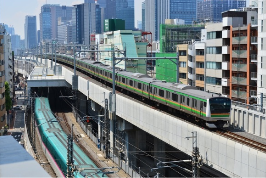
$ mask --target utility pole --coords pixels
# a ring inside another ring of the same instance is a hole
[[[260,94],[261,102],[261,106],[260,104],[261,108],[260,111],[263,112],[263,99],[266,98],[266,97],[263,96],[263,93]]]
[[[176,56],[177,54],[176,61],[176,71],[177,69],[176,74],[176,83],[179,83],[179,48],[177,45],[177,49]]]
[[[104,114],[104,120],[105,136],[104,144],[105,150],[105,157],[106,159],[109,158],[109,146],[108,142],[109,138],[109,126],[108,122],[109,124],[108,113],[108,99],[105,99],[105,103]]]
[[[110,138],[112,144],[111,147],[113,148],[113,152],[114,154],[115,146],[115,129],[116,113],[116,105],[115,84],[115,76],[116,78],[115,69],[116,61],[114,45],[111,46],[113,52],[112,53],[112,93],[110,93],[110,102],[111,100],[110,106],[110,110],[112,118],[111,117],[110,124]]]
[[[72,124],[71,131],[71,135],[70,133],[67,137],[67,173],[66,177],[68,178],[72,178],[73,176],[73,162],[74,164],[73,157],[73,125],[75,124]]]
[[[73,99],[74,104],[73,109],[73,111],[75,115],[76,120],[77,122],[77,98],[78,82],[78,76],[76,74],[76,65],[75,50],[75,44],[73,48],[74,58],[74,75],[72,77],[72,84],[73,96],[74,94]]]
[[[199,170],[202,165],[202,164],[199,153],[199,148],[197,146],[197,132],[192,132],[192,137],[186,137],[187,139],[192,138],[192,150],[193,148],[192,155],[192,176],[193,178],[200,177],[200,170]]]

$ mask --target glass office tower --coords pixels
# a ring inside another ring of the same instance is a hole
[[[185,24],[192,24],[192,22],[197,20],[197,0],[170,0],[170,19],[180,19],[185,20]]]
[[[110,1],[110,0],[106,2],[105,16],[105,19],[121,19],[125,20],[125,28],[128,30],[133,30],[134,28],[134,0],[116,0]]]

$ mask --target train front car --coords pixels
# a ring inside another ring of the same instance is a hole
[[[231,99],[224,97],[215,97],[207,99],[206,116],[206,121],[207,119],[206,125],[210,128],[219,128],[228,127],[230,119],[231,105]]]

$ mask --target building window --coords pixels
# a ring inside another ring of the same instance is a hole
[[[1,121],[2,123],[5,119],[5,115],[1,116]]]
[[[180,73],[179,78],[186,79],[186,73]]]
[[[196,68],[204,68],[204,62],[196,62]]]
[[[186,68],[184,67],[186,67],[186,62],[182,62],[184,61],[180,62],[180,67]]]
[[[207,67],[205,68],[210,69],[221,69],[221,62],[207,62]]]
[[[221,78],[207,77],[206,78],[206,82],[207,84],[216,85],[221,85]]]
[[[263,20],[261,20],[261,32],[263,32]]]
[[[186,56],[186,50],[180,50],[179,52],[179,56]]]
[[[196,80],[203,81],[204,81],[204,75],[196,74]]]
[[[222,54],[222,47],[207,47],[207,54]]]
[[[210,39],[215,39],[222,38],[222,31],[216,31],[212,32],[207,32],[207,37],[208,41]]]
[[[263,50],[263,38],[261,38],[261,50]]]
[[[196,53],[196,55],[204,55],[204,50],[198,50],[197,48]]]
[[[4,104],[0,106],[0,110],[3,111],[5,108],[5,104]]]

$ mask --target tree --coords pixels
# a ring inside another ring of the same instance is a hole
[[[9,111],[11,109],[12,105],[11,99],[10,96],[10,90],[9,83],[7,82],[5,82],[5,99],[6,107],[6,111]]]

